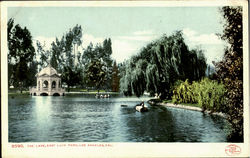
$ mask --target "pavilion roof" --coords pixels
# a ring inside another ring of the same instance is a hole
[[[58,74],[56,70],[50,65],[48,65],[48,66],[44,68],[36,75],[37,77],[45,75],[47,76],[51,76],[55,75],[60,76],[60,74]]]

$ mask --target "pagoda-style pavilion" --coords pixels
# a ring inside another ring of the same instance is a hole
[[[65,89],[62,88],[61,79],[61,74],[57,73],[57,72],[54,68],[49,65],[36,74],[37,82],[37,86],[35,87],[30,88],[30,94],[34,96],[64,96],[65,94]]]

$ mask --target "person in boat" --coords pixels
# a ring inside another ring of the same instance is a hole
[[[147,112],[148,110],[149,109],[145,106],[144,102],[142,102],[138,104],[135,106],[136,111],[141,112]]]
[[[140,102],[142,103],[139,105],[143,106],[141,107],[144,108],[144,102]]]
[[[146,111],[147,110],[147,106],[146,108],[144,103],[143,101],[140,105],[142,106],[142,109],[140,110]]]

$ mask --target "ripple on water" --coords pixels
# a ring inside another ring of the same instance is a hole
[[[24,99],[21,98],[9,99],[9,142],[42,142],[46,141],[51,142],[225,142],[227,135],[230,130],[230,126],[226,120],[220,117],[205,115],[200,112],[166,107],[152,107],[148,105],[150,110],[146,113],[142,113],[136,112],[134,106],[142,101],[149,100],[145,97],[139,99],[135,97],[126,98],[124,97],[117,97],[106,99],[97,99],[91,96],[49,97],[28,97]],[[127,107],[121,107],[121,105],[127,105]]]

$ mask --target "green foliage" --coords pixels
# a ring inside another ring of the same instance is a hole
[[[224,85],[219,83],[216,81],[206,78],[198,82],[193,82],[192,87],[194,92],[194,96],[198,99],[196,99],[199,105],[205,110],[217,111],[221,111],[224,112],[225,100],[225,93],[226,91]]]
[[[38,41],[36,41],[37,48],[36,52],[37,54],[35,55],[40,56],[40,62],[38,62],[38,65],[41,67],[46,67],[49,63],[49,62],[48,58],[50,53],[49,51],[45,51],[44,49],[45,45],[43,45]]]
[[[227,6],[221,8],[221,12],[224,19],[224,27],[223,34],[219,36],[224,40],[228,42],[230,45],[226,50],[222,61],[215,63],[217,78],[221,80],[224,83],[227,90],[226,96],[227,100],[227,103],[225,107],[227,110],[225,111],[229,116],[228,120],[232,123],[233,130],[229,138],[230,141],[238,141],[243,142],[243,45],[242,40],[243,42],[242,34],[243,36],[242,27],[242,7],[231,7]]]
[[[112,91],[115,92],[119,92],[119,72],[116,62],[114,62],[112,72]]]
[[[146,64],[145,61],[144,61],[140,59],[136,64],[136,68],[132,71],[131,77],[132,83],[131,81],[133,91],[136,96],[139,97],[142,95],[143,95],[143,93],[146,87],[145,78],[145,74],[143,70],[143,66]]]
[[[111,57],[112,53],[112,43],[110,38],[103,40],[102,46],[101,44],[98,44],[94,47],[92,43],[90,43],[86,50],[84,50],[81,63],[85,68],[92,62],[98,60],[102,62],[103,66],[103,70],[105,70],[105,80],[103,84],[100,85],[104,86],[101,88],[108,89],[112,90],[112,82],[113,78],[111,78],[116,76],[112,76],[113,65],[113,61]]]
[[[62,80],[68,85],[67,90],[70,91],[70,87],[74,86],[75,85],[80,84],[81,79],[82,81],[81,70],[79,69],[75,69],[75,70],[68,66],[64,66],[64,68],[62,76]]]
[[[65,69],[64,67],[68,66],[73,67],[73,65],[68,64],[71,59],[69,59],[73,57],[69,56],[66,56],[66,54],[65,49],[66,51],[65,45],[66,47],[65,42],[66,42],[64,36],[63,36],[60,41],[57,37],[55,42],[53,41],[51,45],[51,48],[50,53],[51,57],[49,63],[50,61],[51,66],[60,72],[64,72],[61,70]]]
[[[19,88],[22,93],[22,89],[29,86],[33,85],[35,81],[34,76],[36,73],[36,69],[37,63],[33,61],[33,60],[35,56],[35,50],[32,44],[32,37],[29,31],[26,27],[23,28],[19,25],[14,25],[14,20],[10,19],[8,22],[7,34],[8,46],[9,51],[8,54],[8,69],[9,85],[14,85],[14,87],[19,87]]]
[[[130,96],[132,95],[132,91],[131,78],[131,70],[129,66],[129,62],[127,62],[123,65],[126,65],[124,69],[125,70],[121,72],[123,73],[121,78],[120,81],[120,91],[121,91],[126,95]]]
[[[187,81],[181,83],[177,88],[173,90],[173,94],[172,99],[173,103],[195,103],[197,101],[194,94],[192,87],[193,86],[189,84],[188,80],[185,80]]]
[[[51,46],[51,50],[47,53],[43,51],[40,51],[42,56],[41,55],[41,60],[49,60],[44,57],[44,54],[49,54],[50,56],[50,65],[61,73],[62,73],[62,81],[66,83],[69,91],[70,87],[78,85],[82,83],[82,69],[79,65],[79,61],[77,61],[77,51],[76,53],[77,48],[81,45],[82,41],[81,40],[82,34],[82,30],[81,26],[77,25],[71,29],[63,36],[62,36],[60,40],[57,37],[56,40],[52,42]]]
[[[22,28],[18,25],[14,25],[14,20],[10,19],[8,22],[8,43],[9,51],[8,56],[9,84],[17,87],[24,88],[35,84],[35,75],[38,69],[40,70],[50,64],[54,68],[60,73],[62,74],[62,82],[66,83],[69,91],[72,86],[84,87],[91,82],[85,81],[90,74],[91,65],[99,66],[98,62],[100,62],[102,72],[96,75],[102,75],[96,78],[101,78],[101,80],[92,85],[99,89],[100,87],[111,90],[112,88],[112,81],[114,81],[116,85],[115,91],[119,91],[119,83],[118,68],[113,68],[113,61],[111,57],[112,53],[112,44],[110,38],[104,40],[102,44],[98,43],[94,48],[91,43],[86,50],[79,51],[78,47],[82,45],[82,29],[80,25],[76,25],[71,29],[68,30],[60,39],[56,37],[54,42],[51,43],[51,50],[44,50],[45,46],[38,41],[36,43],[37,48],[36,53],[32,43],[32,38],[28,29],[26,28]],[[112,70],[116,71],[112,77]],[[36,58],[40,58],[37,62]]]
[[[224,96],[226,91],[224,85],[217,82],[218,81],[211,80],[207,78],[205,78],[198,82],[194,81],[191,85],[187,80],[183,82],[173,90],[172,102],[175,103],[197,103],[204,109],[202,110],[220,111],[224,112],[225,111],[224,106],[225,108],[225,98]]]
[[[161,99],[168,98],[170,97],[172,93],[171,86],[178,80],[183,80],[187,78],[191,80],[198,80],[205,76],[206,64],[206,60],[201,50],[198,49],[190,51],[184,41],[183,36],[181,31],[178,31],[170,36],[164,35],[160,38],[149,44],[145,47],[136,55],[130,58],[129,62],[127,62],[128,66],[125,73],[121,78],[120,82],[121,86],[121,90],[125,93],[129,91],[134,92],[137,96],[142,95],[144,91],[148,91],[151,95],[157,93]],[[138,62],[143,63],[141,66],[138,66]],[[142,85],[140,84],[145,84],[146,86]],[[130,87],[133,90],[129,90]]]
[[[106,72],[104,68],[104,64],[99,60],[95,60],[91,62],[90,63],[87,67],[85,73],[85,79],[88,85],[93,86],[95,86],[99,91],[99,89],[105,81]]]

